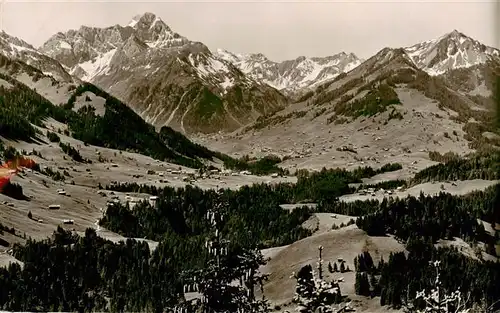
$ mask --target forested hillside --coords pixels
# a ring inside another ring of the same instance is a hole
[[[132,183],[108,185],[104,188],[122,192],[140,192],[158,196],[157,203],[153,206],[147,202],[138,203],[132,210],[125,205],[116,203],[108,206],[100,225],[125,236],[146,238],[161,241],[153,253],[146,244],[129,240],[123,244],[114,244],[98,237],[90,228],[83,239],[59,228],[52,239],[42,242],[28,241],[24,247],[14,246],[14,255],[25,266],[13,265],[0,271],[0,284],[5,287],[0,297],[1,309],[14,310],[140,311],[161,312],[182,302],[183,280],[181,272],[204,268],[209,256],[202,248],[211,233],[211,227],[206,217],[211,209],[224,204],[220,210],[226,216],[220,228],[229,241],[229,259],[242,249],[264,248],[290,244],[311,234],[311,230],[301,227],[312,214],[328,212],[357,216],[356,225],[372,236],[393,235],[405,245],[410,255],[395,254],[376,268],[369,266],[359,270],[357,292],[364,295],[381,296],[381,303],[399,306],[418,289],[425,287],[431,272],[415,265],[441,258],[446,265],[454,262],[466,268],[463,289],[472,294],[473,301],[483,300],[491,304],[500,294],[497,284],[500,268],[497,263],[472,261],[450,250],[437,250],[430,245],[442,239],[462,238],[473,246],[485,242],[486,253],[494,255],[498,238],[486,231],[479,219],[491,224],[500,222],[497,210],[499,185],[463,196],[455,196],[443,193],[435,197],[425,196],[375,201],[340,202],[337,197],[355,190],[348,185],[380,173],[400,169],[399,164],[388,164],[378,169],[366,167],[350,171],[339,169],[324,170],[316,173],[299,172],[297,184],[256,185],[243,187],[236,191],[224,190],[219,193],[188,186],[182,189],[160,188]],[[451,281],[451,277],[458,277],[460,267],[452,265],[443,268],[443,279],[447,287],[453,288],[462,283]],[[318,206],[314,209],[303,207],[288,211],[281,208],[281,203],[317,202]],[[484,171],[491,163],[479,162],[476,169]],[[370,277],[367,295],[366,277]],[[447,163],[437,166],[452,166]],[[477,281],[470,283],[477,276]]]
[[[370,254],[366,252],[358,256],[355,261],[357,274],[356,279],[356,294],[373,297],[380,296],[380,305],[389,305],[396,308],[411,304],[420,309],[425,308],[425,301],[416,297],[417,293],[435,286],[435,270],[428,260],[441,261],[440,279],[442,283],[440,286],[443,299],[446,290],[450,294],[458,289],[464,295],[463,300],[468,300],[466,306],[470,308],[474,305],[482,305],[487,308],[500,299],[500,286],[497,282],[500,278],[500,267],[498,262],[475,260],[461,254],[457,248],[436,248],[429,242],[422,239],[415,239],[408,243],[406,248],[409,253],[402,252],[391,254],[387,260],[374,260]]]
[[[72,95],[64,106],[55,106],[39,94],[25,85],[6,75],[0,74],[0,78],[10,83],[13,87],[0,85],[0,135],[8,139],[29,141],[42,139],[40,132],[32,125],[43,127],[45,120],[49,117],[68,125],[69,135],[88,144],[139,153],[158,159],[194,168],[204,167],[204,161],[216,158],[221,159],[226,167],[241,170],[248,170],[257,174],[266,174],[274,172],[283,173],[276,165],[282,160],[266,159],[262,161],[252,162],[243,159],[237,160],[221,153],[212,151],[200,145],[194,143],[184,136],[168,127],[162,127],[158,134],[153,126],[148,124],[127,106],[117,99],[92,84],[86,83],[79,86],[73,91]],[[74,110],[75,100],[86,92],[91,92],[97,96],[105,99],[105,110],[103,115],[98,114],[90,101],[76,111]]]

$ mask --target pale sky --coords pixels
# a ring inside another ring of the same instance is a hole
[[[193,41],[201,41],[212,50],[223,48],[236,53],[262,53],[273,60],[293,59],[299,56],[324,56],[344,51],[353,53],[366,59],[384,47],[402,47],[435,38],[456,29],[490,46],[500,48],[500,1],[375,1],[285,1],[281,0],[267,1],[202,1],[167,1],[145,2],[91,1],[34,1],[4,0],[2,25],[5,32],[20,38],[37,47],[58,31],[77,29],[82,25],[104,27],[116,24],[126,25],[133,16],[147,12],[155,13],[175,31]]]

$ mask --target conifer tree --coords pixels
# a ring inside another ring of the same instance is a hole
[[[345,311],[349,307],[349,303],[338,310],[332,306],[336,303],[340,303],[342,298],[338,281],[333,280],[330,282],[324,281],[322,273],[322,263],[323,261],[321,256],[322,248],[320,245],[319,250],[319,258],[317,264],[318,278],[311,265],[307,265],[301,268],[297,274],[293,273],[292,277],[297,280],[296,293],[293,301],[298,304],[297,311],[301,313],[311,313],[315,312],[330,313],[336,313]]]
[[[173,311],[177,313],[189,313],[193,312],[214,313],[264,313],[270,311],[266,299],[258,300],[255,296],[255,286],[259,284],[262,292],[264,282],[268,276],[258,273],[258,268],[266,263],[259,249],[247,250],[230,247],[230,242],[224,239],[221,232],[224,220],[224,211],[226,207],[219,191],[218,196],[218,205],[207,213],[206,217],[213,227],[214,231],[211,237],[206,240],[205,247],[208,251],[210,258],[203,269],[184,272],[182,276],[184,284],[183,289],[184,293],[197,292],[201,295],[201,299],[194,299],[180,303]]]
[[[431,263],[436,268],[436,277],[433,290],[423,290],[418,292],[414,300],[423,300],[423,309],[418,308],[412,303],[406,304],[405,307],[407,313],[422,313],[426,312],[441,313],[466,313],[470,312],[470,304],[469,299],[465,299],[459,289],[449,294],[444,292],[440,278],[440,261],[435,261]]]

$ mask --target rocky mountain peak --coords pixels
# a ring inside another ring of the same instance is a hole
[[[8,34],[3,29],[0,33],[0,53],[13,60],[18,60],[41,70],[44,74],[52,76],[63,81],[72,81],[73,79],[60,64],[60,63],[44,54],[39,52],[36,48],[24,41]]]
[[[484,63],[492,58],[500,57],[500,50],[489,47],[470,37],[456,30],[452,31],[436,39],[423,42],[404,48],[415,64],[420,68],[432,75],[438,75],[450,70],[460,68],[465,68]]]

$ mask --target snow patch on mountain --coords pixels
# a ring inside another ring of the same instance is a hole
[[[208,56],[204,54],[194,54],[190,53],[188,57],[189,63],[194,68],[196,72],[199,77],[206,80],[210,80],[211,78],[216,77],[217,84],[219,88],[223,90],[223,94],[227,93],[227,89],[231,88],[235,83],[234,74],[234,70],[229,67],[229,64],[225,64],[224,61],[212,56]]]
[[[8,34],[2,30],[0,33],[0,53],[12,60],[18,60],[39,69],[44,73],[62,81],[72,81],[73,79],[65,70],[58,61],[55,60],[42,53],[35,48],[33,46],[18,38]]]
[[[59,44],[59,47],[62,49],[72,49],[72,47],[69,43],[65,41],[61,41]]]
[[[471,38],[456,30],[451,32],[433,40],[429,40],[409,47],[404,48],[406,52],[412,59],[416,66],[425,71],[430,75],[440,75],[451,69],[466,68],[479,64],[485,63],[492,58],[496,58],[500,57],[500,50],[487,46]]]
[[[363,62],[353,54],[340,53],[332,56],[324,57],[317,57],[309,58],[302,56],[294,60],[289,60],[281,62],[275,62],[270,60],[261,53],[253,54],[236,54],[223,49],[217,49],[215,53],[217,56],[231,63],[238,68],[244,73],[257,80],[264,82],[277,89],[285,91],[293,91],[304,88],[312,88],[326,81],[334,78],[340,74],[351,70]]]
[[[105,53],[101,54],[97,57],[91,60],[83,62],[74,67],[71,73],[80,76],[82,80],[86,81],[90,81],[96,76],[109,73],[110,65],[111,61],[117,50],[118,49],[113,49]],[[84,73],[78,72],[82,70],[84,71]]]

